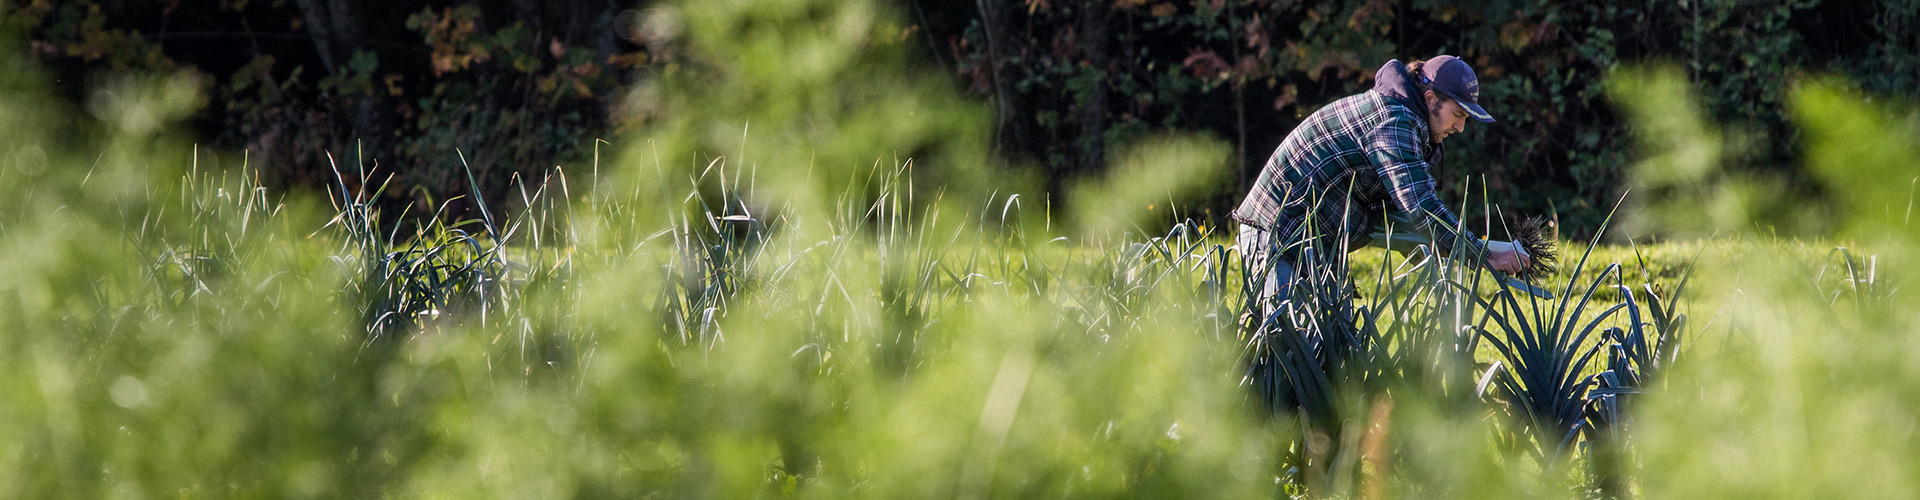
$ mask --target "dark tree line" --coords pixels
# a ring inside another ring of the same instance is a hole
[[[1272,149],[1301,118],[1332,100],[1370,87],[1373,70],[1386,61],[1453,53],[1474,64],[1483,79],[1482,100],[1501,121],[1454,136],[1442,176],[1453,200],[1484,187],[1494,201],[1528,214],[1558,213],[1573,233],[1594,226],[1622,191],[1628,133],[1603,95],[1606,77],[1621,66],[1659,60],[1683,67],[1714,119],[1729,125],[1730,165],[1788,172],[1799,154],[1786,107],[1791,82],[1809,75],[1840,74],[1873,93],[1911,97],[1920,86],[1920,0],[1605,0],[1578,2],[1543,0],[892,0],[893,10],[916,27],[923,61],[995,106],[995,150],[1011,161],[1041,166],[1054,186],[1104,170],[1111,150],[1147,133],[1178,130],[1210,132],[1237,145],[1239,169],[1200,210],[1219,218],[1237,201]],[[350,162],[364,155],[393,176],[392,202],[432,209],[430,201],[464,193],[468,165],[489,199],[506,200],[510,180],[585,159],[597,139],[646,125],[646,117],[621,112],[621,90],[642,73],[683,59],[646,29],[655,1],[442,0],[381,2],[369,0],[10,0],[0,19],[27,38],[31,52],[65,81],[77,83],[106,72],[188,70],[205,76],[212,100],[195,124],[220,147],[247,151],[253,164],[283,184],[320,186],[333,180],[324,152]],[[78,103],[86,85],[62,85]]]
[[[12,3],[0,18],[27,37],[32,53],[62,80],[76,102],[84,100],[85,83],[116,72],[185,71],[203,75],[210,100],[195,122],[201,136],[228,150],[245,150],[249,164],[280,184],[323,187],[335,181],[328,153],[348,172],[355,172],[361,159],[379,167],[365,182],[388,185],[386,204],[396,208],[411,204],[414,216],[432,212],[441,201],[468,193],[468,168],[488,199],[505,202],[514,176],[537,178],[557,164],[579,162],[592,152],[593,142],[622,124],[614,108],[637,67],[659,62],[636,30],[643,6],[616,0],[375,1],[371,0],[32,0]]]
[[[1559,213],[1575,235],[1595,227],[1621,193],[1630,136],[1603,93],[1606,78],[1623,64],[1664,63],[1682,66],[1713,119],[1729,125],[1728,163],[1737,168],[1790,172],[1799,152],[1786,107],[1792,82],[1810,75],[1841,74],[1871,92],[1907,97],[1920,90],[1920,2],[1909,0],[1854,1],[1784,0],[1595,1],[1287,0],[973,0],[953,3],[915,0],[914,7],[938,36],[960,81],[1000,109],[997,138],[1003,154],[1044,164],[1056,182],[1102,169],[1107,149],[1141,134],[1166,130],[1207,130],[1236,143],[1241,159],[1236,183],[1223,184],[1207,207],[1217,216],[1232,207],[1277,145],[1300,119],[1330,101],[1370,88],[1373,73],[1383,62],[1453,54],[1472,62],[1482,76],[1482,99],[1500,122],[1474,126],[1452,139],[1442,175],[1453,201],[1484,186],[1495,202],[1529,214]]]

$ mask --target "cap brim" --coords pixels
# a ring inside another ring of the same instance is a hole
[[[1457,101],[1461,106],[1471,117],[1480,122],[1486,123],[1490,123],[1495,121],[1491,115],[1485,111],[1482,107],[1475,103],[1461,101]]]

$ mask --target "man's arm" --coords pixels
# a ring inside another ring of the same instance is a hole
[[[1429,164],[1417,153],[1421,139],[1413,117],[1397,113],[1361,138],[1362,149],[1368,160],[1376,169],[1387,191],[1398,207],[1417,221],[1422,229],[1432,234],[1437,251],[1443,256],[1451,256],[1456,238],[1475,246],[1472,251],[1482,251],[1477,238],[1468,230],[1460,226],[1458,219],[1439,198]]]

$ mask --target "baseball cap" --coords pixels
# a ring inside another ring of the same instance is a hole
[[[1422,77],[1430,82],[1434,90],[1456,101],[1476,120],[1482,122],[1494,122],[1494,118],[1478,104],[1479,86],[1474,71],[1467,63],[1451,55],[1441,55],[1428,60],[1422,67]]]

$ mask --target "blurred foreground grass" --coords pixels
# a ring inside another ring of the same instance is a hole
[[[1753,233],[1765,180],[1719,172],[1706,124],[1668,118],[1693,107],[1666,72],[1624,75],[1616,91],[1647,98],[1627,114],[1647,127],[1645,179],[1677,205],[1724,207],[1702,218],[1654,204],[1628,214],[1642,230],[1710,230],[1718,239],[1599,249],[1580,267],[1578,243],[1563,247],[1564,272],[1543,280],[1553,290],[1593,290],[1591,309],[1529,303],[1487,288],[1477,303],[1444,298],[1473,273],[1399,281],[1418,291],[1362,299],[1366,311],[1390,311],[1365,384],[1338,372],[1324,421],[1268,409],[1245,384],[1252,333],[1239,323],[1243,271],[1224,234],[1154,216],[1148,209],[1206,181],[1226,154],[1215,141],[1173,137],[1138,146],[1113,177],[1083,181],[1067,218],[1019,170],[986,168],[987,114],[943,85],[907,76],[892,12],[868,1],[695,2],[649,12],[708,62],[651,76],[630,104],[657,124],[600,163],[527,183],[522,204],[396,236],[366,204],[381,174],[343,160],[338,189],[323,195],[267,193],[245,169],[203,168],[166,126],[197,104],[190,80],[130,79],[95,90],[86,112],[59,108],[18,50],[0,58],[0,248],[0,497],[727,497],[1541,497],[1915,497],[1920,379],[1908,361],[1920,347],[1900,285],[1911,278],[1915,234],[1903,216],[1912,183],[1914,118],[1873,107],[1836,86],[1812,81],[1798,91],[1796,114],[1809,132],[1809,167],[1845,197],[1832,232],[1799,244]],[[1451,363],[1425,349],[1484,339],[1512,350]],[[1696,279],[1659,320],[1642,290],[1669,293],[1697,254]],[[1387,261],[1362,255],[1354,277],[1363,283]]]

